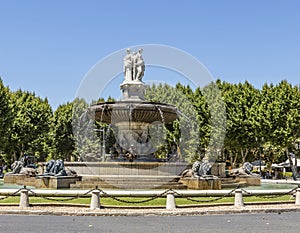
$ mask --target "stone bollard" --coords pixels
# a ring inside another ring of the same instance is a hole
[[[296,193],[296,198],[295,203],[296,205],[300,205],[300,188],[297,188]]]
[[[92,210],[96,209],[100,209],[100,191],[98,190],[94,190],[93,192],[92,190],[91,198],[90,209]]]
[[[166,208],[167,210],[171,210],[176,209],[175,199],[174,192],[172,191],[168,191],[167,193]]]
[[[23,188],[20,192],[20,200],[19,207],[22,208],[27,208],[29,207],[29,203],[28,190],[24,189]]]
[[[239,207],[244,207],[243,196],[242,190],[241,189],[237,189],[236,191],[235,189],[235,204],[234,202],[235,207],[241,208]]]

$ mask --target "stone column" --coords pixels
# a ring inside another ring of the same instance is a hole
[[[27,208],[29,207],[29,203],[28,190],[24,189],[23,188],[20,192],[20,200],[19,207],[22,208]]]
[[[168,191],[170,192],[167,192],[166,208],[167,210],[171,210],[176,209],[176,206],[174,192],[172,191]]]
[[[235,207],[241,208],[239,207],[244,207],[243,196],[243,194],[241,189],[237,189],[235,192],[235,204],[234,202]]]
[[[100,191],[98,190],[94,190],[93,192],[92,190],[91,198],[90,209],[92,210],[96,209],[100,209]]]

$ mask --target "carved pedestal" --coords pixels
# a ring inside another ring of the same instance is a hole
[[[122,91],[122,97],[121,101],[128,101],[126,100],[135,101],[133,100],[140,101],[144,101],[145,99],[144,94],[145,96],[145,92],[147,85],[140,81],[126,81],[121,84],[120,87]]]

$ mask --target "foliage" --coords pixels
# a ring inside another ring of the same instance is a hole
[[[96,124],[91,114],[88,110],[89,104],[83,99],[78,99],[78,98],[73,101],[72,124],[73,135],[75,144],[75,148],[74,153],[77,157],[82,158],[89,154],[100,156],[101,152],[101,140],[98,135],[97,128]]]
[[[13,117],[11,108],[10,103],[9,89],[3,85],[2,80],[0,77],[0,154],[4,153],[6,151],[9,144],[9,140],[10,130],[12,126]]]
[[[176,106],[179,111],[181,116],[178,122],[178,119],[172,123],[168,124],[164,127],[166,132],[166,136],[165,143],[162,139],[160,142],[161,143],[160,148],[157,152],[164,153],[164,155],[157,155],[157,157],[161,157],[166,156],[164,152],[168,151],[174,143],[178,149],[179,156],[181,160],[186,160],[190,161],[194,160],[193,158],[197,157],[197,151],[200,146],[199,133],[197,118],[197,113],[192,103],[193,96],[193,92],[189,86],[185,87],[179,84],[178,83],[176,87],[172,87],[166,84],[159,84],[157,85],[153,85],[147,89],[145,97],[147,101],[171,104],[172,105]],[[169,148],[163,148],[167,146]]]
[[[167,156],[172,146],[177,146],[180,159],[192,162],[204,158],[212,161],[219,160],[223,161],[230,160],[233,166],[239,166],[242,162],[257,160],[261,157],[268,165],[285,161],[292,153],[299,155],[300,151],[296,150],[295,143],[300,140],[300,93],[299,86],[293,86],[284,80],[276,85],[266,84],[260,89],[256,89],[248,82],[232,84],[218,80],[214,83],[210,83],[207,87],[193,89],[189,86],[184,86],[178,83],[175,87],[161,84],[149,86],[146,91],[146,100],[170,104],[176,106],[181,113],[180,119],[164,126],[153,126],[150,130],[153,136],[151,139],[157,149],[156,155],[161,158]],[[103,152],[102,143],[104,134],[107,150],[114,142],[114,136],[110,126],[93,122],[88,115],[88,105],[83,99],[76,99],[70,103],[60,105],[53,114],[47,99],[43,99],[30,92],[20,90],[13,92],[3,85],[0,78],[0,153],[6,163],[10,163],[17,159],[25,153],[35,155],[41,160],[48,158],[61,158],[65,160],[77,159],[81,155],[92,153],[100,156]],[[100,133],[101,129],[105,129],[106,134]],[[109,97],[108,101],[116,101]],[[99,99],[101,103],[105,99]]]
[[[49,152],[50,141],[49,138],[50,125],[52,116],[52,110],[49,104],[47,99],[42,99],[34,94],[26,91],[19,90],[11,93],[11,106],[13,113],[13,122],[12,126],[10,130],[9,145],[8,151],[13,154],[14,160],[16,160],[25,153],[28,153],[34,155],[39,159],[43,159]]]
[[[73,104],[71,103],[66,103],[68,104],[60,105],[54,113],[54,115],[51,124],[52,151],[52,158],[57,159],[63,159],[67,161],[71,161],[71,156],[75,148],[75,144],[72,129],[72,122]]]

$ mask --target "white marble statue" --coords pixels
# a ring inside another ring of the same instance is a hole
[[[144,61],[142,55],[143,49],[139,49],[138,53],[136,53],[134,63],[135,67],[135,71],[136,75],[135,76],[135,80],[137,80],[141,81],[143,76],[144,76],[145,66]]]
[[[127,53],[123,60],[124,62],[124,66],[123,68],[125,81],[132,81],[133,79],[132,80],[133,75],[132,71],[133,67],[133,58],[131,52],[131,50],[129,48],[125,51],[127,51]]]
[[[139,51],[137,52],[133,52],[131,55],[131,51],[128,47],[127,52],[127,53],[123,60],[124,62],[124,77],[125,81],[142,81],[142,77],[144,76],[145,66],[144,61],[142,55],[143,49],[139,49]]]

